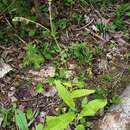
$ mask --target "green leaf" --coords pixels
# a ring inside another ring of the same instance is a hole
[[[44,57],[41,55],[37,47],[31,43],[29,43],[27,47],[27,48],[24,60],[24,65],[33,65],[35,69],[39,69],[41,64],[45,61]]]
[[[44,90],[43,87],[42,83],[39,82],[36,87],[37,94],[38,93],[43,93]]]
[[[56,89],[57,89],[59,97],[61,97],[66,104],[72,109],[75,110],[75,104],[72,97],[70,92],[62,85],[60,80],[55,80]]]
[[[86,83],[81,81],[78,81],[74,84],[79,88],[84,88],[86,86],[84,85],[88,85]]]
[[[73,86],[72,83],[73,82],[67,81],[62,84],[67,87],[72,87]]]
[[[81,89],[77,90],[72,91],[72,93],[71,93],[73,98],[76,98],[89,95],[95,93],[95,90]]]
[[[43,130],[43,125],[41,123],[36,126],[36,130]]]
[[[3,117],[0,117],[0,126],[1,126],[3,121]]]
[[[16,110],[15,113],[16,124],[17,124],[20,130],[29,130],[28,127],[26,118],[25,114],[21,111],[20,110]]]
[[[81,103],[81,107],[83,108],[87,105],[88,101],[87,97],[83,98],[83,99]]]
[[[85,116],[94,116],[96,113],[98,111],[106,106],[107,102],[107,100],[103,99],[97,99],[93,100],[89,102],[88,103],[83,109],[80,114],[79,117],[81,118]]]
[[[63,130],[74,120],[76,115],[75,114],[75,113],[70,111],[70,112],[63,114],[59,116],[54,117],[48,116],[47,115],[46,121],[47,125],[46,125],[45,129],[42,130]]]
[[[66,18],[62,18],[64,19],[59,20],[59,27],[62,31],[63,30],[66,28],[67,23],[67,19]]]
[[[77,125],[75,130],[85,130],[84,126],[81,124],[79,125]]]
[[[27,109],[26,113],[27,119],[32,119],[33,117],[33,113],[31,108]]]
[[[30,37],[33,37],[34,36],[36,32],[34,31],[30,31],[29,34]]]
[[[121,103],[121,99],[119,95],[114,95],[112,98],[112,103],[115,105],[117,105]]]

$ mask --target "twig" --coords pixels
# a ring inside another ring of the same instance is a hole
[[[101,40],[103,41],[107,41],[100,36],[91,31],[90,29],[86,28],[84,29],[89,32],[89,33],[95,37],[96,37]]]
[[[75,31],[79,31],[86,28],[87,27],[95,20],[93,18],[89,23],[80,28],[74,29]]]
[[[39,113],[38,105],[36,109],[33,113],[33,119],[29,121],[31,122],[28,123],[28,127],[30,127],[37,117]]]

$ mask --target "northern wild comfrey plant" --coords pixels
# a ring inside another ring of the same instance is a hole
[[[68,112],[64,112],[64,113],[57,116],[46,116],[46,122],[44,125],[40,123],[36,128],[36,130],[59,130],[57,129],[63,130],[68,127],[71,123],[75,124],[76,130],[78,130],[78,128],[82,128],[82,130],[85,130],[85,127],[82,122],[87,117],[95,116],[98,111],[106,106],[107,102],[107,100],[105,99],[94,99],[90,101],[87,101],[86,95],[87,96],[95,93],[95,90],[89,89],[83,89],[69,90],[68,86],[66,84],[59,80],[54,80],[54,85],[55,85],[58,92],[58,95],[68,107],[69,108]],[[21,130],[28,130],[27,121],[27,120],[24,113],[22,111],[18,110],[16,110],[15,114],[16,124],[18,125]],[[81,109],[80,112],[77,108],[75,101],[75,100],[79,98],[82,98]],[[70,85],[69,87],[71,87]],[[84,97],[86,98],[83,98]]]

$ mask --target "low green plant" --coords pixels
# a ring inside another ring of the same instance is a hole
[[[82,103],[83,105],[82,104],[82,109],[79,114],[76,109],[76,105],[74,101],[74,99],[80,98],[91,94],[95,93],[95,90],[81,89],[76,90],[72,90],[71,93],[64,85],[60,80],[55,80],[54,82],[57,90],[58,92],[59,98],[60,96],[65,103],[66,104],[67,104],[74,113],[75,114],[75,118],[73,119],[78,120],[88,116],[96,116],[94,115],[98,112],[97,111],[105,107],[107,103],[107,100],[105,99],[95,99],[91,101],[85,101],[87,102],[83,101]]]
[[[20,130],[29,130],[26,117],[25,112],[24,114],[21,110],[17,109],[15,112],[15,119],[16,123]]]
[[[102,23],[97,23],[96,26],[98,30],[103,32],[106,31],[110,30],[110,25]]]
[[[31,108],[28,108],[26,111],[26,115],[27,119],[31,120],[33,117],[33,112]]]
[[[103,48],[99,47],[101,46],[96,46],[96,56],[101,56],[103,53]]]
[[[107,100],[105,99],[94,99],[90,101],[85,97],[89,95],[95,93],[95,90],[85,89],[80,89],[72,90],[74,89],[69,90],[67,85],[65,85],[65,83],[59,80],[51,80],[51,84],[55,85],[58,92],[59,97],[62,99],[65,104],[69,107],[69,111],[61,114],[57,116],[46,116],[46,122],[44,126],[41,123],[36,126],[36,130],[56,130],[58,129],[63,130],[68,127],[69,124],[75,124],[76,130],[85,130],[86,125],[85,121],[86,123],[85,117],[94,116],[95,116],[98,111],[106,106],[107,102]],[[30,120],[33,118],[33,114],[32,109],[27,109],[26,114],[20,110],[15,108],[15,110],[14,108],[12,113],[12,111],[8,110],[8,111],[3,109],[2,112],[3,112],[3,116],[2,117],[0,113],[0,119],[2,119],[2,127],[4,127],[9,126],[8,121],[14,117],[14,112],[15,114],[15,120],[17,127],[21,130],[29,130],[28,125],[28,120]],[[77,98],[81,98],[81,100],[83,96],[84,97],[81,104],[81,111],[78,111],[77,108],[75,101]],[[37,85],[41,86],[41,82]],[[10,111],[12,114],[11,116]]]
[[[33,65],[35,69],[39,69],[41,64],[44,63],[45,59],[44,58],[39,52],[35,45],[34,45],[31,43],[29,43],[27,47],[27,48],[24,60],[24,65]]]
[[[117,105],[121,103],[121,99],[119,95],[114,95],[112,98],[112,104]]]
[[[71,15],[72,22],[73,21],[77,23],[81,23],[80,22],[82,19],[82,15],[74,13]]]
[[[103,81],[108,82],[112,82],[113,81],[113,77],[111,75],[107,74],[103,76]]]
[[[58,25],[61,30],[64,30],[66,28],[67,24],[67,19],[65,18],[63,18],[58,21]]]
[[[51,43],[45,43],[41,45],[40,46],[39,51],[40,51],[45,60],[51,60],[49,59],[53,58],[53,56],[57,54],[57,47]]]
[[[44,92],[44,88],[42,83],[39,82],[36,86],[36,92],[39,93],[43,93]]]
[[[124,17],[128,15],[129,15],[130,11],[130,3],[126,3],[128,4],[122,4],[117,10],[114,14],[113,23],[113,27],[114,25],[115,30],[120,31],[126,31],[128,27],[126,25],[124,22]]]
[[[84,5],[88,5],[91,6],[89,5],[100,7],[107,7],[107,6],[112,4],[118,1],[116,0],[80,0]]]
[[[107,94],[107,91],[106,90],[101,88],[97,88],[95,94],[95,98],[98,99],[102,99],[106,98]]]
[[[67,6],[69,6],[75,4],[75,0],[64,0],[64,4]]]
[[[28,17],[31,13],[30,11],[31,9],[32,1],[30,0],[31,1],[21,0],[16,0],[18,1],[14,0],[11,1],[7,0],[0,0],[0,15],[4,13],[8,13],[14,15],[15,13],[18,17],[18,15],[21,16],[27,16],[28,14]]]
[[[10,128],[11,124],[13,123],[13,119],[15,111],[15,107],[10,107],[12,108],[6,109],[1,107],[0,110],[0,127],[3,128]]]
[[[79,63],[82,64],[86,63],[91,64],[93,55],[93,52],[91,48],[89,47],[84,43],[74,43],[76,44],[72,44],[70,48],[70,52],[74,58],[75,57],[77,60],[78,58]]]

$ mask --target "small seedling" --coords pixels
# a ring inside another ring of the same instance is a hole
[[[117,105],[121,103],[121,99],[120,96],[116,95],[112,97],[112,103],[115,105]]]
[[[113,77],[110,75],[104,75],[103,78],[104,81],[108,82],[112,82],[113,81]]]
[[[67,19],[65,18],[61,19],[60,19],[58,23],[60,29],[63,30],[66,28],[67,24]]]
[[[30,108],[26,110],[26,113],[27,119],[31,120],[33,117],[33,112],[31,108]]]
[[[80,44],[76,43],[78,44],[72,44],[72,46],[70,48],[70,52],[72,55],[73,56],[78,59],[80,64],[82,64],[86,63],[91,64],[92,59],[93,55],[93,52],[91,48],[90,47],[86,47],[88,46],[84,43],[78,43]]]
[[[41,92],[42,94],[44,90],[43,85],[43,84],[39,82],[36,87],[36,92],[40,94]]]
[[[106,98],[107,94],[107,91],[106,90],[101,88],[97,88],[95,94],[95,98],[98,99],[102,99]]]
[[[43,63],[45,59],[44,58],[39,52],[35,45],[34,45],[31,43],[29,43],[27,47],[27,48],[24,60],[24,65],[33,65],[35,69],[39,69],[41,64]]]
[[[130,13],[130,4],[128,3],[126,4],[124,4],[119,7],[114,15],[113,24],[114,25],[116,30],[121,31],[126,31],[127,29],[127,27],[125,23],[124,24],[124,20],[123,20],[126,15]]]

